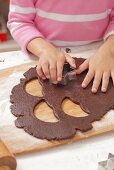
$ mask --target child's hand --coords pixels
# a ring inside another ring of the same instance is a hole
[[[65,62],[68,62],[72,67],[76,67],[74,59],[68,55],[62,52],[56,48],[52,46],[46,46],[45,49],[43,49],[41,54],[40,54],[38,63],[37,68],[37,72],[39,76],[43,79],[48,78],[46,79],[51,79],[51,81],[55,84],[56,84],[60,81],[62,80],[62,76],[63,66]]]
[[[34,54],[39,57],[39,59],[37,67],[37,72],[39,76],[43,79],[51,79],[51,81],[55,84],[62,80],[62,76],[63,66],[65,62],[68,62],[72,67],[76,68],[75,60],[67,54],[62,52],[58,49],[56,48],[51,44],[45,41],[45,40],[41,38],[38,38],[34,39],[28,44],[27,49]]]
[[[111,49],[111,40],[107,40],[107,43],[102,46],[96,53],[96,54],[91,57],[84,62],[77,70],[77,74],[79,74],[84,71],[84,70],[89,69],[87,74],[82,84],[83,89],[84,88],[87,87],[87,86],[91,81],[94,77],[94,79],[92,87],[92,92],[95,93],[96,93],[98,89],[101,82],[102,80],[102,84],[101,91],[106,93],[108,85],[110,76],[111,77],[114,85],[114,50],[112,50],[114,47]],[[113,44],[114,46],[114,43]]]

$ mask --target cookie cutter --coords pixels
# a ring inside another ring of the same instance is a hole
[[[98,170],[114,170],[114,155],[113,155],[110,153],[109,152],[108,159],[105,161],[99,162],[98,165]]]
[[[67,85],[69,81],[76,80],[76,72],[75,71],[76,69],[71,67],[69,63],[65,63],[63,67],[62,79],[59,83],[59,84],[66,85]]]
[[[58,82],[58,84],[65,85],[67,85],[69,81],[76,80],[76,69],[71,67],[69,63],[64,63],[62,76],[62,80]],[[50,83],[53,83],[51,77],[50,79]]]

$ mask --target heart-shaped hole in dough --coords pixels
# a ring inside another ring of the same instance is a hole
[[[36,106],[34,110],[34,114],[36,117],[37,118],[45,122],[58,122],[59,121],[55,116],[53,112],[53,109],[52,109],[48,106],[46,102],[42,102],[37,105]]]
[[[80,105],[76,104],[69,99],[67,99],[67,98],[63,100],[62,105],[62,110],[68,115],[75,117],[85,117],[89,115],[83,111],[80,107]]]
[[[26,84],[25,88],[26,92],[33,96],[37,96],[42,97],[43,96],[42,91],[42,87],[38,81],[38,79],[34,79],[30,81]]]

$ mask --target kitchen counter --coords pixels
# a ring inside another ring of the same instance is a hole
[[[61,169],[70,170],[97,170],[98,164],[98,162],[107,159],[109,152],[113,154],[114,154],[114,133],[108,133],[103,135],[86,139],[76,142],[72,144],[62,146],[44,151],[34,153],[26,155],[21,156],[21,155],[16,157],[18,166],[16,170],[39,170],[37,169],[46,170],[57,170]],[[31,59],[29,58],[20,51],[13,51],[15,52],[10,52],[0,53],[0,70],[6,68],[11,67],[15,65],[19,65],[19,64],[31,62]],[[80,56],[88,58],[87,57],[93,54],[98,47],[97,43],[96,45],[86,47],[86,54],[85,51],[85,47],[78,48],[76,49],[72,49],[72,56],[76,56],[80,57]],[[81,50],[81,55],[80,53]]]

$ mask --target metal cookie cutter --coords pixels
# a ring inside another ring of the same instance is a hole
[[[98,170],[114,170],[114,155],[113,155],[110,153],[109,152],[108,159],[105,161],[99,162],[98,166]]]
[[[69,81],[76,80],[76,76],[75,69],[71,67],[69,63],[65,63],[63,67],[63,70],[62,79],[59,83],[59,84],[66,85],[67,85]]]

